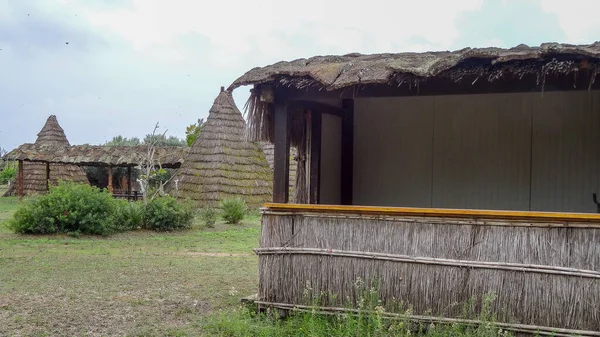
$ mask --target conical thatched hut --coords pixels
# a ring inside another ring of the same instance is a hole
[[[23,164],[23,195],[30,195],[38,193],[45,193],[47,190],[46,173],[46,165],[43,163],[29,162],[25,161]],[[47,120],[41,131],[37,134],[37,138],[34,146],[51,148],[66,147],[70,146],[63,129],[59,124],[55,115],[51,115]],[[82,168],[74,165],[56,164],[50,164],[50,184],[56,184],[58,180],[65,180],[88,183],[87,177]],[[15,193],[17,189],[9,189],[8,193]]]
[[[264,203],[272,200],[272,174],[263,151],[257,143],[245,141],[245,122],[241,113],[235,104],[231,93],[222,88],[212,107],[196,142],[192,145],[176,178],[178,189],[177,194],[179,198],[188,198],[197,202],[199,206],[210,206],[215,205],[224,198],[239,196],[245,200],[249,207],[259,207]]]

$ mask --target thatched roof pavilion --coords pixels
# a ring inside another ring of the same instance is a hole
[[[480,309],[487,294],[498,295],[488,306],[498,326],[519,333],[598,336],[600,317],[600,258],[600,229],[600,150],[600,42],[587,45],[547,43],[535,48],[522,45],[511,48],[467,48],[455,51],[361,55],[321,56],[281,62],[249,70],[228,88],[253,85],[247,111],[248,133],[252,140],[274,142],[274,203],[264,205],[259,255],[259,308],[318,310],[324,313],[347,311],[349,304],[360,308],[363,289],[356,289],[359,277],[367,290],[374,281],[386,315],[400,308],[403,318],[410,307],[409,319],[428,324],[435,322],[475,322],[480,316],[465,316],[462,304],[471,302]],[[306,188],[303,204],[289,194],[290,146],[297,147],[299,163],[297,186]],[[316,306],[305,306],[306,284],[311,284],[309,295],[332,294]],[[400,297],[404,307],[396,306]]]
[[[128,146],[113,146],[77,145],[66,147],[41,147],[34,144],[24,144],[10,152],[4,157],[8,160],[21,160],[31,162],[45,163],[46,162],[84,166],[121,167],[137,166],[143,158],[147,156],[148,145]],[[158,146],[154,148],[155,152],[155,160],[164,168],[171,168],[175,169],[180,167],[187,152],[187,148],[179,146]]]
[[[88,183],[87,177],[82,168],[74,165],[54,163],[48,165],[38,162],[26,162],[24,163],[20,161],[22,168],[23,185],[22,190],[23,195],[31,195],[39,193],[45,193],[48,189],[47,175],[51,184],[55,185],[60,180],[65,180],[84,183]],[[55,115],[50,115],[46,122],[38,134],[35,142],[32,146],[49,151],[53,149],[63,149],[69,147],[70,144],[62,128],[59,124]],[[16,188],[12,188],[6,193],[12,195],[17,193]],[[6,158],[10,160],[18,160],[7,155]],[[49,174],[46,170],[49,169]]]
[[[241,113],[236,106],[231,93],[222,88],[211,109],[197,140],[190,149],[178,173],[177,181],[179,198],[190,198],[201,206],[210,205],[216,205],[221,199],[238,196],[243,198],[250,207],[257,207],[272,200],[272,173],[263,152],[258,144],[246,141],[245,136],[245,122]]]
[[[56,116],[52,115],[41,130],[35,143],[27,143],[21,145],[4,156],[4,159],[18,161],[20,169],[17,184],[13,184],[6,195],[24,195],[47,192],[48,187],[45,181],[49,180],[53,185],[59,180],[68,180],[78,182],[89,182],[81,166],[88,166],[104,167],[108,168],[108,190],[113,193],[112,168],[117,167],[127,167],[127,195],[132,194],[132,168],[142,163],[146,163],[151,159],[155,165],[165,168],[180,168],[188,148],[175,146],[156,146],[151,148],[147,145],[133,146],[116,146],[70,145],[62,129],[57,121]],[[19,191],[18,186],[23,186]],[[151,157],[149,151],[153,151]]]

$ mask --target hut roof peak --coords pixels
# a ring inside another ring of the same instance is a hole
[[[264,153],[257,143],[248,142],[245,137],[245,122],[242,114],[235,104],[231,92],[223,89],[214,101],[206,121],[203,125],[196,142],[190,148],[178,174],[179,184],[178,197],[183,198],[189,198],[197,202],[199,206],[216,205],[224,198],[235,196],[240,196],[252,207],[257,207],[272,199],[272,174]]]
[[[41,146],[59,146],[63,147],[70,146],[70,144],[62,128],[59,124],[55,115],[50,115],[42,128],[38,134],[34,145]]]

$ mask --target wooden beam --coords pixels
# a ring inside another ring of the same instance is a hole
[[[45,164],[46,188],[46,190],[49,191],[50,189],[50,164],[51,163],[47,162]]]
[[[24,187],[23,189],[24,181],[24,172],[23,161],[19,159],[18,164],[18,168],[17,187],[17,193],[18,197],[23,197],[24,195]]]
[[[310,116],[310,143],[309,154],[310,156],[309,161],[310,165],[309,170],[309,204],[318,204],[320,201],[320,181],[321,159],[321,149],[322,141],[321,143],[322,129],[322,114],[318,111],[312,110]]]
[[[292,87],[284,86],[276,87],[275,96],[284,97],[290,101],[338,100],[350,98],[391,97],[446,95],[482,94],[497,93],[506,93],[568,91],[583,91],[600,89],[600,81],[592,81],[593,71],[580,71],[575,75],[563,75],[547,74],[544,83],[538,82],[537,75],[528,73],[521,78],[507,78],[489,82],[487,78],[476,75],[467,75],[461,80],[457,82],[446,78],[432,78],[422,82],[418,85],[404,83],[399,86],[395,84],[360,84],[336,90],[326,90],[322,88],[314,87],[299,89]]]
[[[354,135],[354,99],[344,99],[342,102],[342,106],[344,110],[344,116],[342,117],[341,164],[341,205],[352,205],[353,201],[353,165]]]
[[[132,168],[133,167],[129,166],[127,168],[127,194],[130,195],[131,195],[132,191]]]
[[[273,201],[277,203],[285,203],[289,202],[289,172],[290,150],[290,138],[291,114],[286,103],[280,103],[275,105],[274,114],[274,173],[273,196]]]
[[[344,113],[344,110],[334,106],[318,102],[311,101],[307,100],[294,100],[296,101],[291,101],[287,104],[291,107],[299,108],[303,110],[307,110],[316,111],[323,113],[331,114],[336,116],[343,117]]]
[[[112,166],[109,166],[108,169],[108,192],[112,194],[113,192],[113,173]]]
[[[600,228],[600,214],[594,213],[572,213],[550,212],[518,211],[486,210],[462,209],[427,208],[392,207],[364,206],[322,205],[278,204],[267,204],[263,205],[269,211],[297,213],[314,213],[329,214],[336,213],[352,215],[394,216],[448,218],[469,218],[475,221],[482,221],[490,219],[501,220],[516,220],[523,221],[522,226],[531,227],[557,227],[561,228],[574,227],[591,227]],[[500,222],[485,222],[487,226],[503,225]],[[458,221],[449,223],[460,225],[466,224]],[[540,221],[536,224],[527,221]],[[514,222],[508,226],[515,226]]]

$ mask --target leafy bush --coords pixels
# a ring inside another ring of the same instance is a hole
[[[216,222],[218,214],[217,209],[216,209],[212,207],[207,207],[201,210],[200,216],[205,225],[210,228],[213,228]]]
[[[190,206],[179,204],[175,198],[168,196],[151,199],[146,206],[144,216],[145,224],[147,228],[159,231],[169,231],[179,229],[183,229],[191,227],[192,221],[194,217],[193,211]]]
[[[115,203],[118,205],[116,214],[115,215],[115,224],[118,229],[124,231],[128,231],[142,228],[144,225],[144,218],[145,208],[143,204],[139,202],[131,202],[124,200],[119,200],[115,199]]]
[[[2,163],[0,163],[0,185],[2,185],[6,184],[10,181],[14,180],[16,176],[17,172],[17,166],[15,162],[7,162],[2,165]]]
[[[115,223],[115,214],[117,210],[117,205],[111,195],[104,191],[86,184],[78,184],[70,182],[59,182],[58,186],[52,186],[48,194],[31,199],[16,211],[13,218],[9,223],[9,227],[17,233],[40,234],[67,233],[74,233],[100,235],[107,235],[120,230]]]
[[[228,198],[221,201],[222,217],[228,224],[237,224],[244,219],[245,213],[247,208],[244,200],[238,197],[233,198]]]

